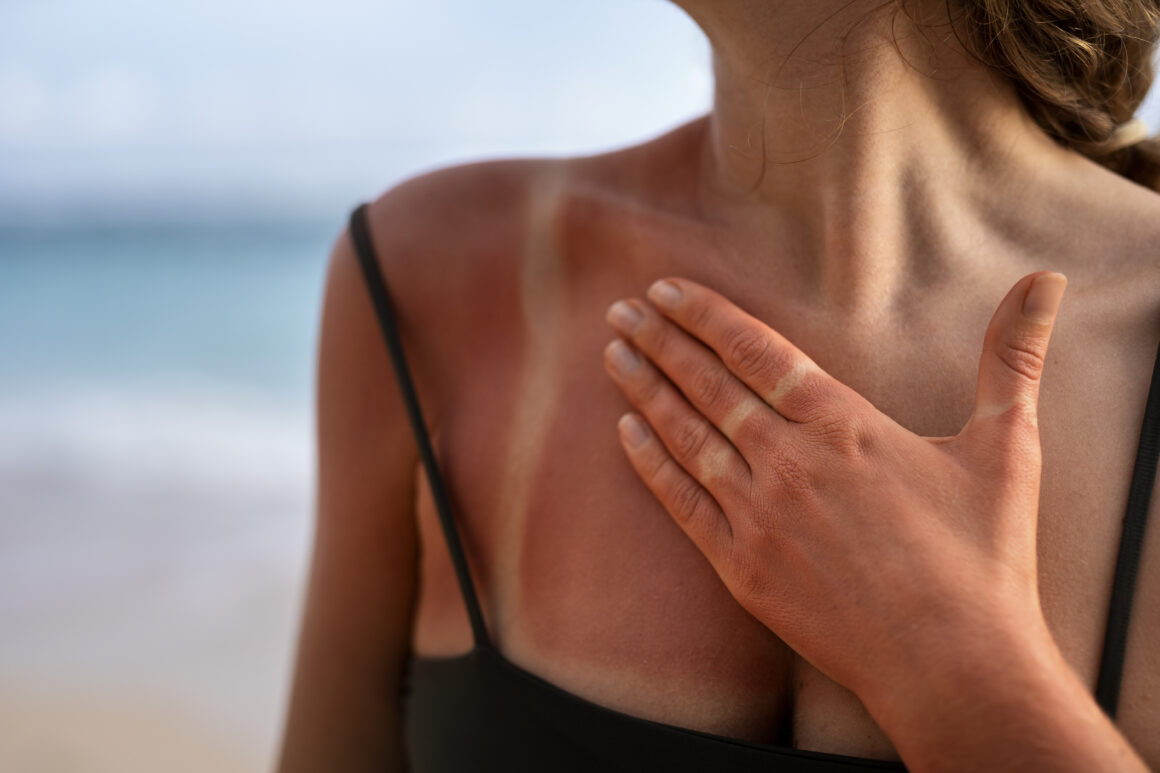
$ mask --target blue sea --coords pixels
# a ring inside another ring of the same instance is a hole
[[[0,760],[64,759],[51,770],[87,770],[85,728],[28,719],[30,712],[65,718],[86,702],[101,706],[103,735],[124,731],[127,755],[142,714],[175,716],[165,725],[195,746],[229,749],[237,769],[267,767],[281,722],[309,549],[313,486],[312,405],[314,356],[327,255],[343,221],[278,223],[7,226],[0,228],[0,659],[0,726]],[[30,722],[22,735],[12,730],[15,717]],[[127,756],[121,770],[139,769]]]
[[[343,223],[241,225],[94,225],[50,227],[0,227],[0,350],[4,356],[0,387],[6,390],[90,383],[137,385],[161,381],[210,382],[301,399],[308,389],[314,330],[326,256]]]

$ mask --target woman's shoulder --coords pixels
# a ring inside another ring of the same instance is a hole
[[[427,319],[434,307],[444,314],[494,313],[496,296],[509,293],[536,268],[529,263],[543,261],[577,216],[585,217],[593,201],[624,203],[642,193],[633,189],[633,180],[652,177],[643,169],[677,131],[646,142],[592,155],[504,158],[451,165],[414,175],[390,187],[368,204],[368,220],[376,252],[394,296],[399,294],[399,316]]]
[[[537,222],[552,205],[553,190],[568,172],[569,160],[553,158],[507,158],[446,166],[409,177],[367,203],[368,224],[376,256],[394,302],[396,320],[417,385],[434,422],[456,384],[519,330],[519,289],[524,255],[536,238]]]
[[[1088,341],[1112,339],[1119,342],[1142,337],[1153,341],[1160,312],[1160,194],[1085,159],[1079,159],[1044,171],[1045,181],[1037,194],[1013,201],[1009,216],[1024,226],[1019,239],[1011,244],[1012,258],[1019,260],[1027,271],[1048,268],[1061,271],[1069,277],[1069,286],[1059,321],[1059,333],[1076,324],[1075,332]]]
[[[646,199],[667,181],[654,179],[662,172],[673,169],[676,156],[687,153],[689,143],[703,128],[703,120],[698,118],[642,142],[588,155],[548,157],[511,157],[448,165],[414,175],[390,187],[369,204],[370,223],[377,242],[399,254],[398,260],[416,269],[439,273],[439,261],[496,259],[497,248],[510,253],[513,243],[522,247],[532,229],[552,222],[562,203],[594,198],[619,200]]]
[[[485,268],[481,263],[503,259],[522,235],[523,217],[532,181],[553,163],[548,159],[500,159],[448,166],[414,175],[385,190],[367,206],[368,222],[379,260],[392,283],[411,294],[437,290],[441,295],[453,290],[466,273]]]
[[[447,280],[456,280],[466,289],[477,282],[479,271],[522,260],[535,239],[556,238],[542,231],[555,231],[594,200],[624,205],[661,198],[657,192],[673,188],[672,174],[678,158],[688,157],[690,143],[703,130],[704,118],[692,120],[638,143],[586,155],[500,158],[445,166],[411,176],[383,191],[369,206],[370,226],[384,266],[395,270],[400,282],[414,282],[416,292],[425,284],[447,291]]]

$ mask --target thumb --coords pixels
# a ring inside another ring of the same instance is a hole
[[[1015,425],[1036,427],[1039,387],[1050,337],[1067,282],[1065,275],[1056,272],[1044,271],[1023,277],[1008,293],[991,319],[985,335],[973,413],[968,424],[989,423],[1002,416],[1015,420]]]

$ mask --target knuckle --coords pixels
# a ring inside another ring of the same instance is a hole
[[[880,435],[875,425],[859,414],[854,414],[851,421],[852,446],[851,451],[853,455],[860,459],[867,459],[873,456],[878,452],[880,445]]]
[[[1045,363],[1044,353],[1038,343],[1038,339],[1025,335],[1013,334],[998,347],[996,353],[999,358],[1006,367],[1026,379],[1034,382],[1039,380]]]
[[[754,405],[755,401],[743,401],[727,416],[726,422],[722,423],[722,433],[744,454],[753,451],[759,452],[775,441],[778,430],[773,421],[775,414],[762,403]]]
[[[681,423],[677,429],[673,439],[673,451],[675,456],[680,459],[689,460],[696,458],[703,450],[708,440],[709,434],[706,426],[701,422],[694,420],[689,420]]]
[[[859,461],[869,458],[875,451],[880,442],[873,425],[857,411],[840,414],[830,412],[810,425],[813,437],[824,447],[827,453],[837,453],[844,461]]]
[[[640,334],[646,341],[651,351],[652,359],[659,359],[668,355],[674,343],[675,336],[670,325],[658,322],[653,319],[653,315],[648,314]]]
[[[743,378],[748,378],[762,374],[769,369],[771,342],[761,331],[750,328],[740,328],[730,333],[725,340],[725,351],[726,355]]]
[[[657,377],[657,374],[650,369],[642,367],[638,367],[638,371],[643,371],[637,375],[637,383],[636,390],[639,402],[644,404],[654,403],[662,396],[665,384],[661,378]]]
[[[667,454],[663,453],[655,453],[647,464],[647,470],[645,475],[645,479],[651,482],[650,486],[655,490],[658,485],[662,482],[666,469],[673,462]]]
[[[706,494],[701,486],[691,478],[683,476],[673,483],[670,493],[670,500],[675,512],[687,520],[691,518],[704,507]]]
[[[792,405],[794,410],[802,419],[802,423],[817,424],[824,426],[834,421],[833,402],[833,396],[825,384],[824,380],[811,374],[806,374],[783,399]]]
[[[712,306],[700,299],[690,304],[687,313],[687,318],[689,323],[692,328],[700,330],[708,328],[713,321],[714,315]]]
[[[718,366],[698,366],[693,370],[690,390],[693,400],[702,404],[713,404],[719,401],[725,393],[729,382],[728,373]]]

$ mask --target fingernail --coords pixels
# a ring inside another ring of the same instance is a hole
[[[1036,278],[1024,301],[1022,312],[1027,319],[1037,322],[1045,323],[1052,321],[1060,304],[1067,282],[1066,276],[1057,272],[1050,272]]]
[[[627,335],[634,334],[643,321],[643,314],[634,307],[625,301],[616,301],[609,309],[606,315],[606,319],[611,325]]]
[[[647,296],[660,307],[665,308],[673,308],[681,301],[682,295],[681,290],[672,282],[665,280],[658,280],[652,284],[647,292]]]
[[[628,447],[632,449],[640,448],[648,439],[648,431],[643,422],[639,417],[631,413],[622,416],[618,422],[618,426],[621,436]]]
[[[619,339],[613,341],[608,345],[607,349],[613,370],[621,377],[628,377],[640,364],[640,358],[629,346]]]

